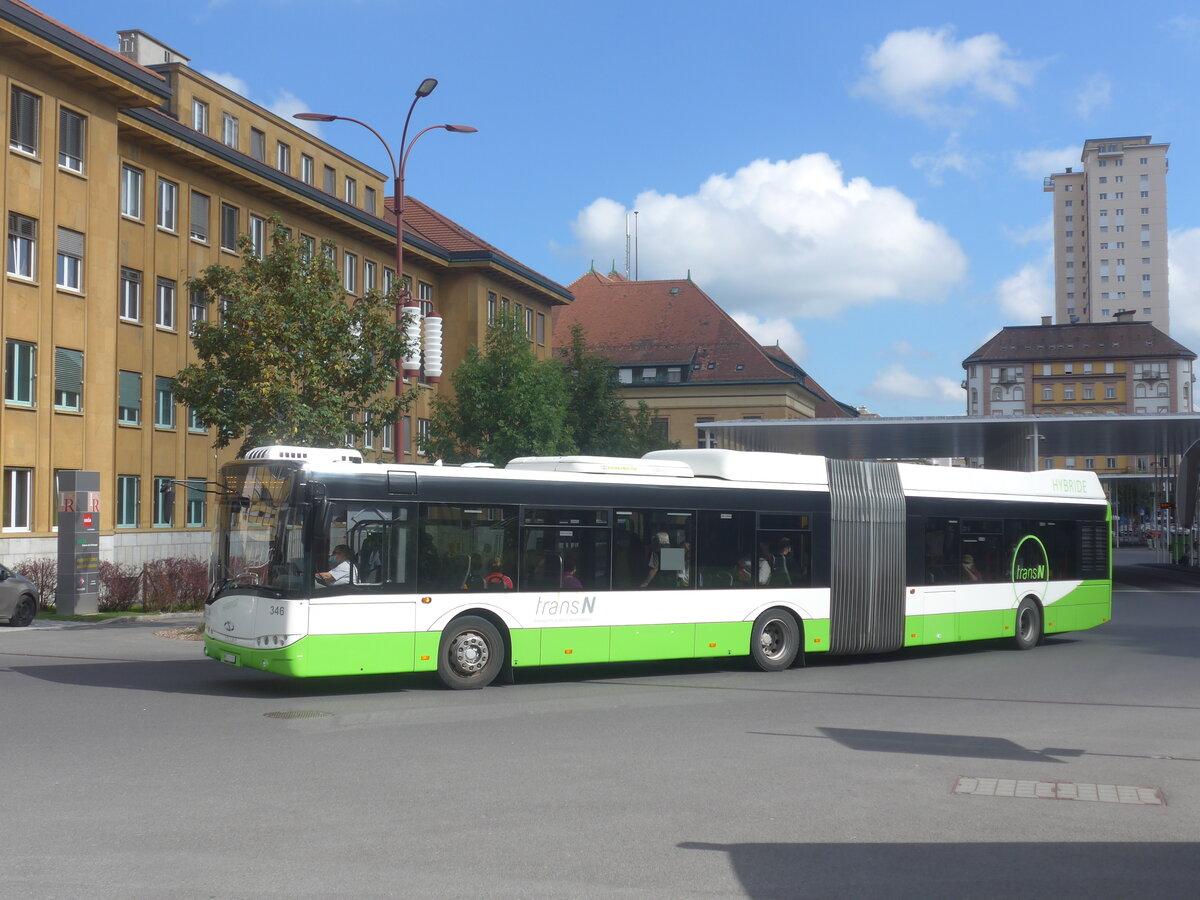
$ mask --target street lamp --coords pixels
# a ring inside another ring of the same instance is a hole
[[[384,147],[392,166],[396,224],[395,262],[396,266],[396,322],[408,335],[410,348],[419,345],[421,323],[420,306],[403,283],[403,224],[405,172],[409,154],[418,139],[430,131],[443,130],[453,133],[475,133],[478,129],[467,125],[439,124],[426,127],[408,141],[407,134],[412,114],[418,101],[432,93],[438,83],[436,78],[425,78],[416,89],[404,123],[398,157],[377,130],[363,121],[345,116],[310,112],[293,114],[294,119],[319,122],[348,121],[364,127],[374,135]],[[433,384],[440,380],[440,317],[431,314],[426,321],[427,337],[436,338],[436,372],[431,365],[427,366],[427,376]],[[396,392],[398,396],[403,392],[403,378],[418,375],[420,368],[419,351],[397,364]],[[394,446],[399,460],[402,430],[398,421],[394,427]]]

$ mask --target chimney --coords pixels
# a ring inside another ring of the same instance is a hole
[[[1050,326],[1052,323],[1052,316],[1041,316],[1041,322],[1042,326]]]

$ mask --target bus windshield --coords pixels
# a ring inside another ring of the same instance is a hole
[[[298,469],[291,463],[230,464],[224,471],[225,494],[221,497],[213,549],[215,597],[236,589],[261,588],[283,596],[302,596],[307,585],[303,535],[307,506],[296,498],[294,489]]]

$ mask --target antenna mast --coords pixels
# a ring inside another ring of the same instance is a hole
[[[626,213],[626,220],[625,249],[625,277],[626,281],[630,281],[630,255],[631,247],[630,240],[631,238],[629,213]]]

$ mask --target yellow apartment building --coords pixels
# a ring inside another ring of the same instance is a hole
[[[4,98],[7,142],[0,160],[0,202],[7,222],[6,273],[0,284],[0,330],[5,344],[5,395],[0,417],[3,510],[0,563],[55,554],[56,473],[84,468],[102,473],[101,557],[135,563],[164,556],[206,556],[211,511],[203,487],[237,448],[214,452],[210,432],[174,399],[172,377],[195,357],[189,337],[191,323],[212,313],[207,304],[190,295],[185,284],[210,264],[238,265],[240,233],[265,247],[271,217],[316,247],[331,246],[349,296],[393,284],[396,231],[388,177],[190,68],[187,57],[140,31],[119,32],[120,51],[109,49],[17,0],[0,0],[0,96]],[[552,353],[548,321],[552,308],[571,301],[569,292],[413,198],[405,198],[404,270],[414,295],[445,319],[444,370],[449,373],[470,344],[482,341],[491,314],[503,304],[519,307],[539,356]],[[391,429],[363,428],[353,441],[370,460],[420,462],[417,437],[427,427],[432,397],[443,385],[423,384],[396,446]]]

